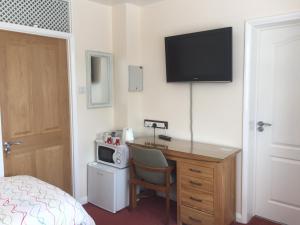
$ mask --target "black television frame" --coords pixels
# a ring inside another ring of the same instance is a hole
[[[179,82],[206,82],[228,83],[233,81],[233,61],[232,56],[233,58],[232,51],[233,51],[232,46],[232,27],[224,27],[226,28],[222,28],[216,29],[203,31],[185,34],[166,37],[165,38],[165,55],[166,75],[167,81],[168,83]],[[199,79],[195,77],[194,79],[183,79],[181,80],[171,79],[170,72],[169,64],[168,59],[168,47],[169,49],[168,42],[170,40],[176,40],[185,39],[201,35],[207,35],[216,33],[218,32],[219,33],[223,32],[225,34],[229,35],[229,39],[228,46],[229,51],[228,52],[229,61],[226,72],[225,70],[224,73],[224,77],[227,79],[219,80],[208,80],[210,79],[204,80],[199,80]]]

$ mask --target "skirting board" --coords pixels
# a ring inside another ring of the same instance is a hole
[[[170,200],[177,202],[175,201],[177,201],[176,196],[176,195],[171,194],[170,196]],[[157,195],[158,196],[164,198],[165,198],[165,194],[163,193],[158,192]]]
[[[241,213],[236,213],[236,221],[239,223],[244,223],[242,221],[242,217]]]
[[[87,196],[83,197],[82,197],[78,199],[77,199],[80,204],[83,205],[88,203],[87,198]]]

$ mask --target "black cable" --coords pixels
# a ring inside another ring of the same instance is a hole
[[[193,143],[193,84],[194,83],[190,82],[190,129],[191,139],[191,143]]]

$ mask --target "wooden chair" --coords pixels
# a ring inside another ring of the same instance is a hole
[[[170,210],[170,196],[171,178],[171,174],[174,169],[174,166],[169,166],[169,164],[160,150],[152,149],[134,148],[133,150],[131,147],[131,152],[132,158],[130,161],[130,208],[133,209],[137,207],[136,200],[136,186],[141,186],[147,189],[163,193],[165,194],[166,202],[166,224],[169,224]]]

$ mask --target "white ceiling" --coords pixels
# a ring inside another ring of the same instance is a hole
[[[97,2],[104,4],[111,5],[113,5],[123,3],[131,3],[142,6],[150,4],[161,1],[164,1],[162,0],[91,0]]]

